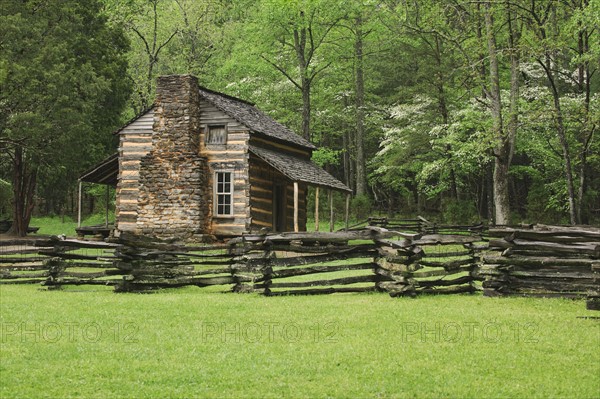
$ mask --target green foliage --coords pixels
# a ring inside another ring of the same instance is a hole
[[[468,224],[475,224],[481,221],[481,219],[477,213],[474,201],[470,200],[444,200],[442,203],[442,219],[444,223],[449,224],[461,225]]]
[[[372,204],[370,198],[366,195],[358,195],[351,199],[351,212],[354,217],[356,221],[363,221],[367,219],[371,215],[372,211]]]
[[[490,105],[488,52],[482,6],[478,2],[419,0],[395,2],[317,0],[201,1],[185,0],[63,0],[54,2],[3,2],[0,20],[0,86],[0,179],[10,180],[12,144],[24,142],[27,162],[39,171],[37,193],[52,212],[61,213],[78,174],[117,146],[108,132],[112,129],[132,87],[134,92],[126,116],[134,116],[153,102],[155,78],[160,74],[191,73],[198,75],[202,85],[255,102],[260,108],[300,134],[303,126],[303,79],[310,79],[310,137],[321,149],[314,153],[313,160],[356,189],[358,144],[362,144],[367,162],[371,201],[383,209],[407,213],[428,212],[453,219],[470,201],[483,218],[487,217],[495,148]],[[596,132],[600,125],[599,30],[600,1],[543,3],[521,1],[489,3],[495,20],[502,107],[509,106],[510,60],[513,49],[520,58],[520,93],[516,147],[510,172],[511,210],[521,219],[562,220],[568,209],[565,156],[556,128],[558,119],[547,74],[540,63],[550,56],[565,128],[567,152],[571,159],[575,192],[581,187],[581,220],[591,222],[599,219],[600,147]],[[359,110],[356,80],[359,67],[364,71],[365,103]],[[507,10],[516,16],[511,25],[519,34],[515,43],[509,41]],[[358,111],[364,115],[364,137],[358,137]],[[298,52],[302,30],[309,33],[304,51]],[[589,67],[589,88],[580,80]],[[363,45],[360,61],[356,52],[359,37]],[[299,63],[301,52],[305,56],[304,69]],[[122,57],[130,42],[131,50]],[[505,127],[511,115],[505,115]]]
[[[341,150],[334,150],[326,147],[322,147],[314,151],[312,155],[312,161],[318,165],[322,167],[329,165],[334,165],[338,164],[340,157]]]
[[[114,145],[111,131],[118,125],[120,114],[130,93],[130,83],[126,78],[126,61],[123,54],[128,48],[128,41],[118,28],[109,26],[99,0],[63,0],[48,2],[23,2],[3,1],[0,17],[0,65],[2,65],[0,99],[0,145],[4,149],[0,156],[10,167],[10,173],[19,178],[18,186],[25,188],[15,201],[15,205],[23,209],[20,217],[26,219],[38,180],[40,193],[48,200],[64,201],[69,188],[73,186],[78,174],[95,162],[105,157]]]
[[[12,191],[12,187],[10,183],[0,178],[0,220],[11,217],[10,213],[10,209],[13,195]]]

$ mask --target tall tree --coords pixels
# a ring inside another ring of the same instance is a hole
[[[337,24],[341,18],[334,2],[323,0],[302,1],[290,2],[281,0],[281,4],[272,0],[261,3],[256,25],[259,35],[260,57],[282,74],[300,91],[302,98],[302,123],[301,134],[305,139],[311,140],[311,117],[312,112],[311,95],[316,78],[320,75],[330,66],[332,62],[323,62],[322,53],[327,39],[331,31]]]
[[[83,160],[94,161],[107,150],[102,146],[110,141],[108,132],[115,126],[131,89],[123,78],[126,73],[126,62],[124,56],[128,43],[121,30],[108,25],[102,13],[101,3],[96,0],[60,0],[49,2],[37,2],[2,0],[0,18],[0,143],[3,150],[1,156],[10,159],[14,201],[12,233],[25,236],[35,203],[35,195],[39,176],[50,167],[73,165],[69,160]]]
[[[505,115],[501,97],[500,72],[496,34],[496,27],[494,21],[494,13],[490,2],[485,2],[484,7],[484,13],[489,63],[490,85],[488,91],[488,95],[493,124],[492,128],[496,143],[494,150],[494,157],[495,163],[493,176],[494,188],[495,224],[506,225],[510,223],[509,170],[514,152],[518,113],[518,96],[519,90],[518,67],[518,56],[515,46],[517,36],[514,25],[513,13],[508,5],[506,10],[508,33],[510,46],[509,50],[511,59],[510,70],[510,105],[507,113],[509,121],[505,121]]]

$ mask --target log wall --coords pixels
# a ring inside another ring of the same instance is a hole
[[[274,201],[275,197],[274,192],[276,185],[280,185],[283,192],[283,196],[280,200],[280,206],[284,207],[285,211],[283,231],[293,231],[294,227],[293,213],[294,215],[293,183],[286,177],[272,168],[263,161],[254,156],[250,156],[250,171],[249,175],[250,189],[250,200],[251,232],[257,232],[262,229],[266,229],[270,231],[278,231],[274,223]],[[307,211],[306,213],[307,184],[299,184],[299,230],[306,231]]]
[[[209,176],[207,188],[212,194],[216,171],[229,171],[233,173],[234,183],[234,214],[230,217],[214,217],[212,205],[212,201],[207,205],[210,209],[208,214],[213,215],[209,233],[221,236],[238,236],[250,230],[250,204],[249,200],[250,194],[250,184],[248,176],[249,165],[248,144],[250,135],[247,127],[241,124],[235,119],[229,116],[205,100],[200,100],[200,154],[208,160]],[[227,133],[226,144],[206,144],[206,136],[209,126],[225,126]]]
[[[123,231],[132,232],[136,232],[137,212],[137,203],[139,195],[139,176],[140,162],[143,157],[149,153],[152,147],[152,136],[154,116],[154,110],[152,109],[147,112],[131,123],[125,126],[119,133],[119,171],[116,195],[116,228]]]

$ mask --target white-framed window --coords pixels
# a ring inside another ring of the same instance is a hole
[[[215,171],[214,190],[214,215],[218,217],[220,216],[224,217],[233,216],[233,173],[230,171]]]
[[[206,127],[205,144],[210,145],[223,145],[227,143],[227,130],[226,125],[210,125]]]

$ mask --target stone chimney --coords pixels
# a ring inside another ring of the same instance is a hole
[[[209,219],[208,211],[211,199],[207,161],[197,153],[200,130],[200,103],[198,83],[196,77],[189,75],[171,75],[158,78],[151,151],[141,159],[140,167],[137,230],[144,235],[162,238],[176,238],[187,239],[193,236],[208,233]]]

